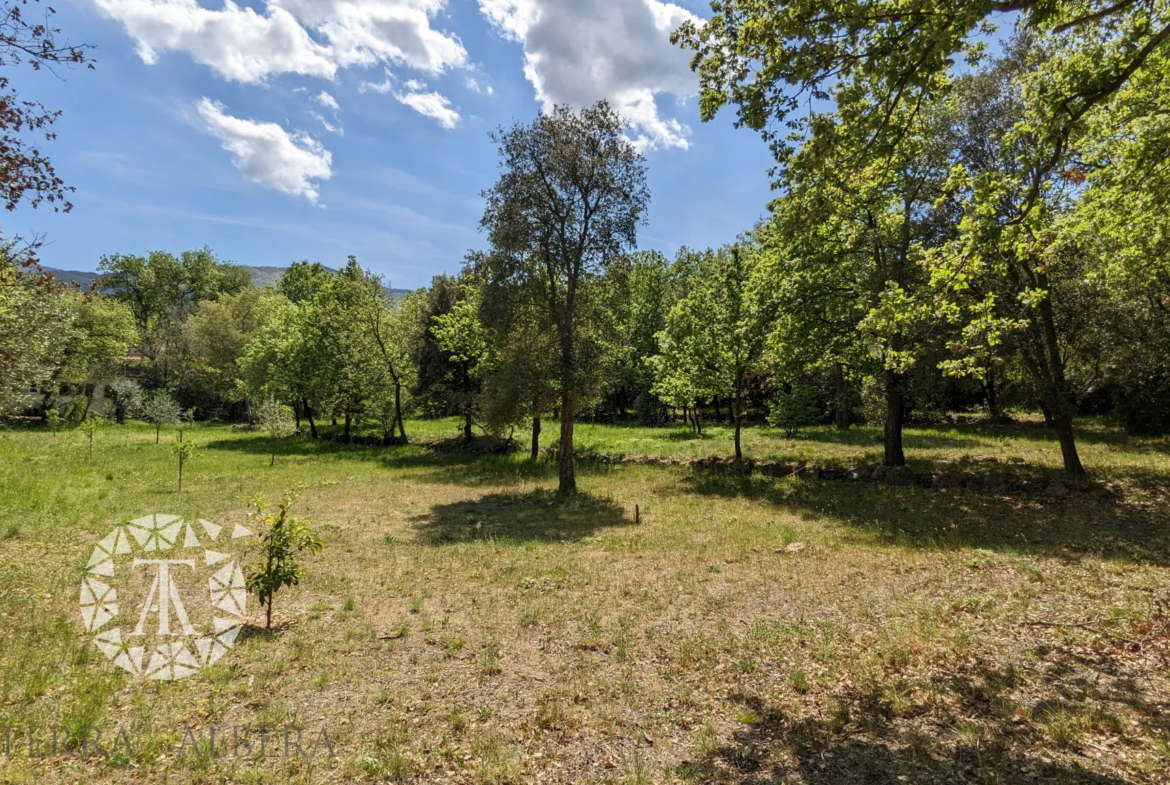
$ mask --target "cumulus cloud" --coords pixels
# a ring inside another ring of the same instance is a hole
[[[205,97],[198,103],[198,111],[204,121],[207,131],[219,139],[223,148],[232,154],[234,166],[250,181],[296,196],[303,196],[315,204],[319,196],[317,181],[329,179],[332,175],[332,154],[315,140],[303,133],[290,134],[277,124],[239,118],[228,114],[224,106]]]
[[[139,56],[147,63],[153,63],[162,51],[183,51],[227,80],[257,84],[276,74],[292,73],[334,79],[339,68],[391,62],[436,74],[466,64],[467,54],[458,38],[430,27],[432,17],[443,9],[447,0],[264,0],[264,13],[225,0],[221,9],[206,9],[193,0],[92,0],[103,13],[120,23],[135,42]]]
[[[453,129],[461,118],[459,113],[451,107],[449,99],[437,92],[422,92],[423,85],[407,83],[408,91],[404,93],[394,92],[395,98],[401,103],[413,109],[423,115],[437,121],[441,127],[448,130]]]
[[[680,99],[697,93],[697,78],[690,72],[688,54],[670,44],[668,35],[685,20],[697,17],[677,5],[656,0],[628,0],[619,4],[608,0],[479,0],[480,11],[501,33],[524,44],[526,77],[533,84],[538,99],[548,108],[561,102],[580,107],[604,98],[632,124],[635,142],[642,148],[667,147],[688,148],[689,128],[673,119],[662,117],[655,96],[671,94]]]

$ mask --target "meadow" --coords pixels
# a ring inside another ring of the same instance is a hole
[[[1103,422],[1085,422],[1079,443],[1091,479],[1061,487],[1057,443],[1034,422],[998,426],[979,422],[906,429],[906,452],[920,482],[902,488],[871,481],[710,471],[691,466],[582,460],[577,497],[558,498],[552,460],[443,449],[457,422],[408,421],[411,446],[381,448],[294,437],[278,444],[273,467],[265,435],[220,424],[192,424],[184,434],[199,447],[178,493],[170,432],[135,423],[98,430],[91,453],[84,433],[12,426],[0,433],[0,724],[9,728],[0,777],[4,783],[140,782],[763,783],[1056,783],[1078,785],[1167,782],[1170,757],[1170,440],[1132,438]],[[235,525],[259,492],[271,500],[293,485],[304,486],[298,513],[311,519],[327,547],[306,560],[306,580],[277,596],[272,631],[250,597],[245,631],[221,661],[179,682],[151,681],[119,671],[85,638],[77,591],[95,543],[115,525],[156,511]],[[842,433],[816,427],[794,437],[763,427],[747,429],[743,446],[749,458],[848,467],[880,463],[881,429],[858,427]],[[578,449],[591,456],[705,457],[730,455],[731,432],[711,425],[700,439],[684,429],[580,424]],[[335,756],[231,755],[209,745],[208,728],[301,729],[307,748],[324,728]],[[90,758],[62,739],[90,728],[124,729],[130,745]],[[950,486],[928,478],[963,474],[1013,477],[1010,482]],[[59,755],[45,754],[54,727],[63,731]],[[25,733],[40,727],[31,758]]]

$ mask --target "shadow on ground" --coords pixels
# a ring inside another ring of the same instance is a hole
[[[551,542],[578,541],[606,528],[633,524],[633,510],[627,512],[611,500],[583,493],[564,499],[552,491],[538,490],[527,493],[489,495],[479,498],[433,507],[429,512],[415,517],[411,521],[425,542],[433,545],[480,540],[508,540],[516,542],[542,541]]]
[[[1049,667],[1039,679],[1010,667],[1001,669],[979,665],[963,667],[958,673],[937,675],[934,693],[952,698],[944,702],[922,697],[893,674],[879,682],[852,685],[834,695],[811,716],[791,702],[776,705],[756,696],[731,696],[753,721],[734,733],[730,742],[706,751],[696,760],[685,762],[675,771],[682,780],[694,783],[740,783],[748,785],[794,781],[815,785],[914,783],[937,785],[964,782],[1012,785],[1119,785],[1131,781],[1127,776],[1093,771],[1075,760],[1079,753],[1092,750],[1094,727],[1108,726],[1107,735],[1117,732],[1117,713],[1124,705],[1137,709],[1142,732],[1158,736],[1165,734],[1164,703],[1150,704],[1132,682],[1110,674],[1091,663],[1067,661],[1078,657],[1067,652],[1053,652],[1044,657]],[[1054,749],[1069,755],[1052,755]]]
[[[829,516],[865,538],[898,546],[941,549],[984,548],[1076,559],[1087,555],[1168,566],[1170,562],[1170,522],[1163,510],[1127,503],[1098,488],[1075,490],[1059,500],[1038,492],[950,491],[917,487],[892,487],[877,483],[795,479],[778,481],[765,477],[696,472],[682,474],[679,483],[684,490],[698,495],[756,499],[812,517]],[[1130,473],[1125,479],[1143,487],[1157,487],[1166,480],[1161,474]]]

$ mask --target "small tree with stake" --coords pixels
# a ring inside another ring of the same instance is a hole
[[[256,411],[259,422],[267,431],[270,438],[271,455],[270,466],[274,465],[276,445],[278,441],[292,435],[296,430],[292,419],[289,415],[288,409],[273,398],[268,398],[259,405]]]
[[[183,435],[181,430],[179,433],[179,441],[172,445],[172,451],[178,462],[178,490],[181,494],[182,488],[182,476],[185,463],[195,457],[196,451],[196,445],[191,442],[187,442],[183,441]]]
[[[247,589],[256,596],[259,602],[266,606],[266,630],[271,628],[273,597],[282,587],[298,585],[305,572],[297,560],[301,552],[320,553],[324,546],[323,541],[312,532],[307,519],[299,519],[291,517],[291,509],[300,494],[300,488],[293,488],[282,497],[275,513],[270,512],[271,506],[259,495],[253,503],[255,510],[248,516],[260,519],[261,560],[246,578]]]

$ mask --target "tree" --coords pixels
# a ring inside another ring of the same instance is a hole
[[[1003,333],[1012,328],[1011,318],[997,311],[993,286],[984,287],[984,296],[962,307],[952,295],[970,293],[972,280],[1003,277],[1031,309],[1023,328],[1031,333],[1032,356],[1025,360],[1058,436],[1066,471],[1073,474],[1084,472],[1074,445],[1068,381],[1065,377],[1045,259],[1052,237],[1050,199],[1054,186],[1076,199],[1062,184],[1078,140],[1109,107],[1114,97],[1162,68],[1170,27],[1166,9],[1159,3],[1086,4],[1076,0],[1001,2],[854,0],[812,5],[805,3],[770,4],[741,0],[724,0],[706,24],[684,23],[671,39],[696,53],[691,66],[701,74],[701,114],[708,120],[728,102],[737,105],[738,124],[759,130],[771,146],[777,162],[778,187],[785,188],[794,158],[821,129],[816,113],[801,118],[806,99],[836,101],[835,137],[846,142],[843,172],[856,171],[863,182],[889,160],[908,160],[921,140],[912,133],[916,119],[947,101],[953,89],[950,71],[959,55],[977,63],[994,14],[1020,12],[1017,29],[1037,36],[1048,56],[1019,80],[1025,113],[998,145],[1011,166],[996,165],[975,178],[955,177],[955,191],[962,194],[963,223],[958,240],[936,249],[923,260],[941,305],[934,309],[899,286],[891,287],[867,327],[876,335],[900,324],[910,312],[928,313],[962,326],[962,336],[951,343],[960,356],[946,366],[949,373],[980,372]],[[1160,111],[1158,102],[1133,104],[1139,125],[1154,120]],[[892,358],[909,356],[891,341]]]
[[[557,398],[556,334],[543,311],[523,298],[517,300],[513,297],[518,291],[513,287],[485,286],[479,308],[479,317],[485,328],[493,360],[488,366],[483,379],[480,407],[489,430],[498,435],[528,420],[531,428],[530,459],[535,461],[539,458],[542,418],[554,405]],[[469,260],[469,267],[482,266],[482,262],[474,254]]]
[[[25,199],[34,208],[46,201],[56,211],[70,212],[72,205],[66,197],[74,188],[65,185],[35,143],[31,144],[21,135],[28,132],[44,135],[45,140],[53,140],[57,135],[50,129],[62,112],[47,109],[40,103],[20,99],[8,76],[0,76],[0,187],[7,210],[12,211]],[[0,67],[14,66],[23,62],[36,71],[62,66],[84,65],[92,70],[93,64],[87,55],[88,45],[61,44],[58,40],[61,30],[50,25],[50,17],[56,11],[46,6],[43,20],[26,21],[24,13],[29,7],[27,0],[3,0],[0,4]]]
[[[470,277],[462,280],[447,276],[436,276],[418,306],[414,311],[417,321],[412,332],[411,356],[418,375],[413,395],[427,416],[442,416],[456,414],[464,417],[464,438],[470,440],[475,405],[481,389],[481,377],[472,373],[474,363],[478,362],[478,357],[470,357],[467,362],[459,360],[460,352],[453,353],[439,343],[439,329],[445,325],[452,338],[456,336],[458,321],[453,323],[446,317],[454,311],[460,302],[473,295],[474,286]],[[474,312],[463,309],[461,315],[462,319],[477,318]]]
[[[199,309],[201,303],[213,300],[223,294],[236,294],[251,285],[251,275],[246,268],[218,260],[210,249],[204,248],[175,255],[164,251],[154,251],[145,256],[117,254],[102,257],[98,269],[102,282],[114,299],[124,303],[130,308],[139,332],[139,347],[147,363],[146,369],[154,386],[179,387],[189,369],[190,356],[183,324]]]
[[[331,361],[319,332],[321,327],[313,302],[292,303],[284,297],[277,295],[263,300],[259,321],[260,325],[244,347],[238,362],[242,386],[249,397],[260,400],[270,396],[292,403],[296,417],[304,416],[308,421],[312,438],[319,438],[314,414],[331,399],[332,384],[328,372]]]
[[[159,441],[161,429],[164,425],[173,425],[181,422],[182,410],[178,402],[165,390],[155,390],[145,395],[140,408],[143,419],[156,426],[156,445]]]
[[[178,472],[178,492],[182,493],[182,482],[184,465],[196,456],[197,450],[195,443],[183,440],[183,433],[180,429],[179,436],[179,440],[172,444],[172,452],[177,460]]]
[[[274,465],[275,459],[276,446],[279,441],[295,433],[295,427],[287,408],[272,398],[266,398],[257,409],[257,418],[260,424],[267,432],[270,438],[271,452],[270,466]]]
[[[200,303],[198,310],[188,319],[183,328],[185,346],[190,355],[189,369],[176,393],[185,402],[193,404],[206,413],[238,412],[241,405],[248,405],[240,380],[239,359],[247,342],[260,325],[262,302],[268,295],[265,290],[252,287],[235,294],[220,294],[217,299]]]
[[[485,255],[484,280],[491,286],[513,286],[546,315],[556,332],[560,403],[559,488],[562,493],[576,492],[573,447],[573,419],[585,399],[586,357],[592,321],[603,314],[596,281],[615,265],[623,263],[622,254],[636,245],[636,228],[643,219],[649,198],[643,157],[624,134],[624,123],[605,101],[579,111],[558,105],[529,125],[517,124],[509,129],[499,129],[490,137],[499,147],[501,175],[495,186],[483,194],[487,203],[481,226],[488,234],[492,252]]]
[[[273,598],[282,587],[297,586],[304,575],[304,569],[299,562],[301,552],[321,553],[325,543],[311,531],[308,519],[293,518],[291,514],[292,507],[300,495],[299,488],[294,488],[283,495],[275,514],[269,512],[270,506],[262,496],[257,496],[253,503],[254,510],[248,516],[258,518],[260,531],[261,561],[246,577],[247,590],[255,594],[259,602],[266,607],[266,629],[271,629]]]
[[[73,334],[73,324],[76,314],[62,295],[61,285],[46,275],[26,274],[25,270],[34,267],[35,257],[30,256],[31,250],[15,239],[1,239],[0,244],[0,412],[6,412],[24,404],[31,390],[37,389],[58,373],[65,361],[65,346]]]
[[[138,410],[142,402],[142,387],[132,379],[122,377],[114,380],[107,386],[115,411],[115,420],[118,425],[124,424],[127,413],[132,413]]]
[[[666,398],[693,407],[699,400],[720,394],[731,401],[736,461],[743,460],[741,435],[746,395],[751,377],[761,371],[769,318],[762,302],[751,293],[754,252],[738,245],[704,255],[690,283],[690,292],[669,312],[666,329],[658,336],[664,352],[658,367],[660,384],[655,388]]]
[[[404,410],[409,403],[407,399],[410,391],[417,380],[417,370],[413,362],[412,347],[419,318],[421,298],[415,294],[400,301],[391,296],[382,279],[367,271],[359,282],[357,302],[367,329],[375,344],[393,389],[393,396],[381,396],[379,411],[388,414],[392,405],[392,416],[384,435],[384,442],[390,442],[388,437],[397,426],[401,442],[406,444],[407,438],[404,423]]]
[[[437,348],[447,356],[447,360],[459,381],[451,389],[463,393],[452,399],[459,408],[464,419],[464,439],[469,442],[472,438],[472,427],[482,383],[494,361],[493,351],[479,314],[479,290],[473,286],[465,286],[467,296],[454,304],[450,311],[433,317],[431,330]]]
[[[97,431],[104,427],[106,423],[105,418],[99,415],[93,415],[84,420],[80,426],[87,437],[88,443],[88,451],[91,458],[93,453],[94,437]]]
[[[46,381],[46,404],[51,403],[63,383],[73,387],[77,393],[72,417],[84,420],[96,392],[110,380],[120,373],[126,362],[127,355],[137,336],[129,309],[123,304],[97,293],[66,290],[61,294],[73,315],[72,327],[58,336],[64,352],[63,362]]]

